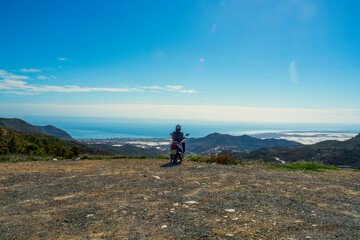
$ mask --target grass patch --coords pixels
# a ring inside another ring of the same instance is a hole
[[[360,172],[360,169],[355,169],[352,171]]]
[[[315,163],[309,162],[307,162],[305,163],[284,164],[271,164],[272,169],[273,168],[289,170],[294,171],[300,170],[317,171],[324,169],[331,170],[340,170],[337,167],[328,165],[323,165]]]
[[[170,156],[159,156],[154,159],[161,160],[170,160]]]
[[[7,155],[0,155],[0,162],[10,162],[14,163],[19,162],[39,161],[48,161],[54,158],[48,156],[46,157],[39,156],[33,155],[12,154],[11,154]]]
[[[187,155],[185,159],[189,161],[200,162],[208,162],[206,163],[210,162],[210,157],[206,156],[192,155]]]

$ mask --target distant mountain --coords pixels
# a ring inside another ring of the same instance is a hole
[[[360,168],[360,134],[355,137],[345,141],[326,141],[311,145],[307,145],[284,147],[277,147],[255,150],[249,153],[234,153],[235,157],[242,160],[249,161],[277,162],[275,159],[282,160],[289,163],[293,162],[302,161],[317,162],[332,165],[342,165]]]
[[[154,148],[142,148],[127,144],[123,146],[113,146],[106,144],[88,144],[88,146],[94,149],[102,151],[111,153],[116,155],[127,156],[134,156],[145,155],[151,157],[156,157],[164,155],[168,155],[168,153]]]
[[[73,140],[73,139],[70,134],[69,134],[65,131],[61,129],[55,127],[51,125],[46,125],[48,126],[35,126],[39,131],[45,134],[53,136],[60,138],[71,140]]]
[[[191,138],[187,140],[186,145],[186,151],[197,154],[211,154],[219,152],[224,150],[241,151],[249,151],[262,148],[278,146],[296,146],[302,144],[295,142],[282,139],[261,139],[253,137],[247,135],[239,136],[233,136],[226,134],[213,133],[206,136],[202,138]]]
[[[30,124],[23,120],[15,118],[0,118],[0,127],[2,127],[19,131],[25,132],[31,134],[45,134],[69,140],[75,140],[65,131],[50,125],[44,126],[35,126]]]

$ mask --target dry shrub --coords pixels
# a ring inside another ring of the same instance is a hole
[[[216,156],[212,156],[211,158],[212,162],[217,162],[219,164],[235,164],[236,162],[236,160],[232,154],[217,154]]]

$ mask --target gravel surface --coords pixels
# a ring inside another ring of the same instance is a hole
[[[122,160],[100,160],[6,163],[0,164],[0,239],[360,239],[360,173],[349,170],[314,172],[292,172],[254,165],[238,166],[222,166],[184,161],[181,165],[173,166],[162,160],[120,159]]]

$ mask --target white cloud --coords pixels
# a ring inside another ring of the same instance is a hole
[[[153,86],[139,87],[139,88],[152,90],[152,92],[167,91],[173,92],[188,93],[198,93],[198,91],[194,90],[190,90],[184,89],[184,87],[183,86],[173,85],[166,85],[165,87],[159,86]]]
[[[181,116],[181,120],[204,121],[245,122],[250,122],[277,123],[281,122],[294,123],[322,123],[345,124],[358,124],[360,121],[360,109],[303,109],[281,108],[266,108],[252,107],[230,106],[192,105],[163,105],[141,104],[116,104],[94,105],[46,104],[0,104],[0,109],[9,115],[32,115],[35,113],[39,116],[59,116],[82,117],[96,117],[100,116],[104,117],[149,119],[176,120]]]
[[[26,95],[37,94],[45,92],[65,92],[69,93],[80,92],[142,92],[146,90],[154,90],[171,91],[183,93],[195,93],[198,91],[192,90],[187,90],[180,86],[170,86],[162,87],[158,86],[144,87],[132,87],[114,88],[92,87],[84,87],[69,85],[64,86],[44,85],[39,84],[37,85],[28,84],[26,81],[16,80],[6,78],[0,81],[0,90],[8,90],[4,93],[11,94]],[[43,75],[44,78],[38,78],[41,79],[49,79]],[[0,91],[1,94],[5,92]]]
[[[0,68],[0,78],[13,80],[18,79],[16,80],[25,79],[29,79],[29,77],[21,75],[16,75],[10,72],[8,72],[4,70],[1,70]]]
[[[37,73],[41,72],[41,70],[33,68],[30,68],[28,69],[23,68],[19,70],[22,72],[30,73],[28,72],[33,73]]]
[[[5,80],[0,80],[0,89],[7,90],[15,90],[13,91],[7,91],[7,93],[12,93],[24,95],[24,93],[30,93],[53,92],[93,92],[97,91],[110,92],[130,92],[130,89],[126,88],[97,88],[83,87],[67,85],[65,86],[61,86],[39,85],[31,85],[24,81],[13,80],[7,79],[3,79]]]
[[[294,59],[290,64],[289,66],[290,76],[291,81],[295,84],[298,84],[297,74],[296,67],[296,62]]]
[[[66,58],[57,58],[57,60],[64,61],[70,61],[70,59]]]
[[[76,92],[142,92],[147,91],[154,92],[165,91],[183,93],[197,93],[197,91],[189,89],[186,89],[182,86],[167,85],[163,87],[164,86],[145,86],[129,87],[115,88],[93,87],[85,87],[69,85],[64,86],[60,86],[37,84],[30,84],[25,80],[30,78],[28,76],[20,75],[16,75],[10,72],[5,71],[0,69],[0,89],[0,93],[14,94],[21,95],[25,95],[38,94],[44,92],[69,92],[67,93]],[[49,77],[42,75],[38,75],[37,79],[41,80],[45,80],[50,79]],[[23,72],[36,72],[41,70],[33,69],[22,69]],[[55,78],[55,75],[50,77]],[[7,90],[5,91],[1,91],[2,90]]]
[[[37,79],[41,80],[45,80],[50,79],[50,78],[43,75],[39,75],[38,74]]]

